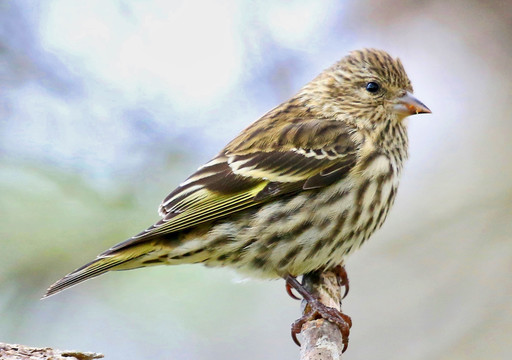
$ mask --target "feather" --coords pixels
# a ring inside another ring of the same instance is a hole
[[[135,260],[145,255],[151,251],[151,247],[148,243],[126,249],[119,253],[110,252],[108,255],[105,253],[101,254],[94,260],[86,264],[67,275],[49,287],[43,298],[49,297],[57,293],[82,282],[98,276],[112,270],[120,270],[137,268],[143,265],[135,265],[134,259]]]
[[[352,140],[345,124],[328,121],[309,122],[310,130],[318,135],[319,146],[301,147],[306,144],[301,138],[300,131],[287,125],[286,132],[295,135],[285,136],[289,144],[283,147],[289,150],[274,150],[266,151],[257,148],[251,152],[244,150],[240,151],[235,147],[229,146],[219,155],[200,168],[164,199],[158,210],[162,219],[141,233],[107,250],[106,254],[147,241],[153,238],[160,237],[215,220],[274,199],[301,191],[316,189],[330,185],[348,174],[355,164],[360,145]],[[303,127],[303,123],[297,123],[295,127]],[[328,137],[329,146],[324,146]],[[238,137],[248,136],[243,133]]]

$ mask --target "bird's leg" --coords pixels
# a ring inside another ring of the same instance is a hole
[[[349,281],[347,273],[344,265],[337,265],[333,270],[335,273],[337,277],[338,283],[339,285],[344,287],[345,291],[342,297],[343,300],[348,294],[349,292]]]
[[[292,338],[297,345],[300,346],[297,336],[301,331],[304,324],[309,321],[322,318],[336,325],[340,330],[342,337],[344,346],[343,351],[344,352],[348,346],[348,339],[352,323],[350,317],[344,314],[340,311],[334,308],[327,306],[321,302],[304,287],[295,277],[289,275],[284,278],[287,284],[287,289],[294,289],[308,302],[303,316],[294,322],[291,327],[291,332]]]
[[[344,287],[345,291],[342,297],[343,300],[348,294],[349,292],[349,282],[348,275],[347,273],[344,265],[337,265],[333,270],[337,277],[338,283],[340,287]],[[293,293],[292,287],[287,281],[286,284],[286,290],[289,296],[294,299],[296,300],[300,300],[301,299],[294,294]]]

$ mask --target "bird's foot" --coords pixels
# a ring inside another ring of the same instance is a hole
[[[295,289],[303,298],[307,303],[304,315],[293,323],[291,327],[291,334],[292,338],[297,345],[300,346],[297,336],[301,331],[304,324],[309,321],[322,318],[336,325],[340,330],[342,336],[343,348],[343,352],[347,349],[350,330],[352,323],[351,318],[340,311],[334,308],[325,305],[321,302],[313,295],[301,284],[297,280],[295,277],[289,275],[285,278],[286,282],[286,289],[288,294],[295,299],[299,298],[293,294],[292,289]],[[348,285],[348,279],[342,266],[342,270],[337,270],[338,281],[340,285],[347,287]],[[346,289],[345,294],[346,296],[347,291]]]
[[[300,342],[298,341],[297,336],[301,331],[304,324],[309,321],[319,319],[324,319],[332,323],[338,327],[342,336],[343,348],[342,352],[345,352],[348,346],[350,330],[352,323],[351,318],[334,308],[326,306],[318,300],[309,301],[307,306],[311,309],[307,313],[293,323],[291,327],[291,334],[292,338],[297,345],[300,346]]]

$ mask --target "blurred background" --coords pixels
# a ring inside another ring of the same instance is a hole
[[[227,269],[207,269],[201,266],[160,267],[108,274],[43,301],[39,301],[48,285],[112,245],[144,229],[158,219],[157,206],[171,190],[251,122],[294,94],[300,87],[351,50],[362,47],[379,47],[401,58],[414,85],[416,96],[431,108],[434,114],[410,118],[410,157],[394,209],[383,228],[362,249],[347,261],[352,290],[342,305],[354,322],[345,359],[511,359],[512,327],[512,121],[509,105],[512,93],[512,1],[393,1],[363,0],[279,1],[193,0],[185,1],[93,0],[78,2],[51,0],[41,2],[0,0],[0,342],[101,352],[111,359],[298,359],[298,349],[290,339],[289,326],[299,315],[300,305],[285,294],[283,281],[247,281]]]

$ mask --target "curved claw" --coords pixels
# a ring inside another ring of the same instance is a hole
[[[346,342],[344,338],[343,341],[343,342],[344,348],[343,346],[342,353],[343,353],[347,350],[348,346],[348,338],[347,338]]]
[[[302,300],[294,294],[292,290],[292,287],[287,281],[286,286],[286,290],[289,296],[294,299],[297,300]]]
[[[351,318],[347,315],[341,312],[340,311],[338,315],[347,323],[349,330],[352,326],[352,322]]]
[[[345,289],[342,299],[343,299],[348,295],[349,291],[349,282],[348,275],[344,266],[345,265],[338,265],[334,270],[336,273],[339,285],[344,287]]]
[[[301,330],[297,331],[294,329],[294,324],[292,324],[291,336],[293,340],[297,346],[301,347],[301,344],[297,338],[297,334],[301,332],[299,331]]]
[[[344,298],[348,295],[349,289],[349,287],[348,282],[345,286],[344,284],[345,288],[345,290],[343,295],[342,298],[342,299],[346,299]]]

